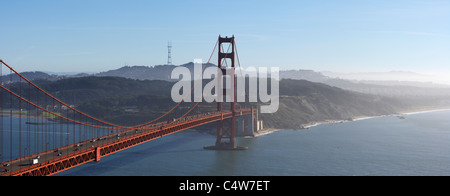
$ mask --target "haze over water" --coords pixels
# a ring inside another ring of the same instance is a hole
[[[120,152],[113,155],[102,158],[100,163],[89,163],[64,172],[57,175],[165,175],[450,175],[450,120],[450,111],[435,112],[407,115],[405,121],[394,116],[389,116],[337,124],[325,124],[313,127],[308,130],[285,130],[254,138],[239,138],[239,145],[248,146],[250,150],[244,151],[213,151],[203,150],[203,146],[214,144],[215,136],[206,133],[190,130],[161,138]]]

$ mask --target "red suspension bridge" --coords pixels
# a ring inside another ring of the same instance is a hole
[[[248,108],[236,109],[236,94],[234,91],[234,99],[230,104],[230,110],[224,110],[221,102],[217,104],[217,110],[204,112],[193,112],[199,103],[191,107],[183,114],[167,121],[162,119],[171,113],[182,104],[183,100],[178,103],[170,110],[161,116],[146,123],[129,127],[106,122],[77,110],[75,106],[65,103],[38,86],[13,69],[10,65],[0,59],[0,176],[43,176],[50,175],[93,161],[99,161],[103,157],[114,153],[161,137],[209,123],[217,122],[217,138],[215,147],[204,147],[208,149],[229,150],[240,149],[236,144],[236,121],[238,116],[246,116],[251,118],[243,118],[243,126],[253,129],[257,113],[256,109]],[[207,65],[218,47],[218,66],[223,73],[230,69],[235,70],[235,60],[237,56],[234,36],[230,38],[219,37]],[[229,130],[224,128],[225,119],[231,119]],[[223,49],[223,43],[230,44],[226,53]],[[231,66],[223,66],[227,59],[231,59]]]

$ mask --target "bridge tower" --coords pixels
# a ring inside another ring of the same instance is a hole
[[[235,39],[234,35],[231,37],[223,37],[219,36],[218,43],[219,41],[218,49],[218,67],[222,72],[223,77],[228,74],[232,80],[230,88],[233,90],[229,95],[231,99],[230,106],[230,111],[232,111],[231,125],[229,129],[224,129],[224,120],[218,121],[217,127],[216,146],[209,146],[205,147],[206,149],[217,150],[241,150],[248,149],[245,147],[238,147],[235,140],[236,134],[236,110],[235,106],[236,100],[236,92],[235,61]],[[223,79],[219,79],[219,86],[223,88],[223,97],[225,102],[227,95],[227,89],[223,87]],[[230,44],[231,52],[221,50],[224,49],[221,44],[226,43]],[[217,109],[219,112],[223,112],[223,103],[218,101],[217,105]],[[224,65],[227,59],[231,59],[231,67],[225,67]]]

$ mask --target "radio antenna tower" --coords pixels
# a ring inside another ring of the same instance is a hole
[[[168,43],[168,56],[167,65],[172,65],[172,56],[171,55],[172,43],[170,40]]]

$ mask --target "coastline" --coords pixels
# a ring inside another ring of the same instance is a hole
[[[331,124],[344,123],[349,122],[366,120],[375,118],[391,116],[397,116],[400,118],[404,116],[402,115],[411,115],[427,113],[445,111],[450,111],[450,107],[446,107],[442,108],[431,108],[425,109],[427,108],[417,109],[407,110],[392,114],[373,116],[358,116],[348,120],[327,120],[315,122],[311,122],[303,124],[301,124],[302,128],[296,130],[308,130],[313,127],[326,124]],[[269,134],[275,132],[285,130],[291,130],[291,129],[269,128],[268,128],[258,132],[255,132],[255,137],[256,137]]]
[[[47,119],[51,118],[47,116],[37,115],[33,114],[29,115],[26,113],[22,113],[20,114],[16,112],[11,115],[11,113],[9,112],[0,112],[0,117],[9,117],[25,119],[36,119],[43,118]]]
[[[258,137],[266,135],[279,131],[286,130],[284,129],[268,128],[266,129],[261,130],[254,132],[254,133],[253,137]]]

